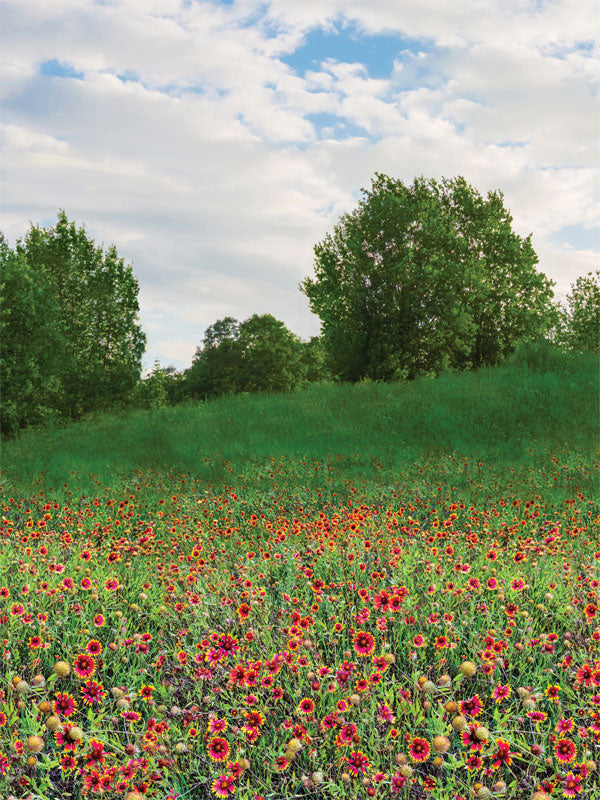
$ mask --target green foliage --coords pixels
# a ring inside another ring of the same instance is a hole
[[[2,461],[5,481],[11,486],[30,487],[40,478],[40,486],[60,488],[77,469],[93,487],[92,472],[104,487],[150,469],[186,472],[208,484],[224,479],[232,484],[249,482],[267,492],[274,459],[293,482],[307,460],[315,464],[314,481],[331,483],[337,490],[347,480],[378,485],[393,485],[415,470],[416,463],[434,452],[451,460],[462,452],[503,469],[523,464],[530,469],[538,451],[578,453],[592,453],[599,435],[598,358],[590,354],[565,354],[555,348],[544,369],[516,354],[516,362],[459,374],[447,373],[434,380],[424,377],[410,382],[384,383],[375,381],[343,385],[321,382],[284,394],[227,396],[204,403],[191,403],[161,409],[159,416],[143,410],[79,421],[59,431],[26,430],[16,442],[5,443]],[[584,478],[595,488],[598,476]]]
[[[231,317],[219,320],[206,330],[202,347],[197,349],[192,366],[186,372],[185,379],[188,392],[191,396],[204,398],[233,393],[264,391],[273,392],[290,390],[300,383],[303,373],[303,346],[299,339],[280,321],[269,314],[255,315],[241,323]]]
[[[138,285],[130,266],[126,266],[114,247],[102,250],[61,211],[56,226],[47,230],[33,225],[13,252],[2,238],[0,249],[2,272],[2,340],[0,345],[2,392],[1,409],[3,434],[12,435],[25,426],[62,418],[76,418],[87,412],[126,403],[139,377],[146,339],[138,323]]]
[[[138,284],[131,267],[126,265],[113,246],[104,251],[86,234],[85,229],[69,221],[65,213],[60,210],[56,226],[47,230],[33,225],[23,240],[17,243],[17,253],[25,258],[33,274],[46,284],[58,307],[63,336],[66,342],[66,350],[61,372],[63,413],[75,418],[88,411],[112,406],[116,403],[125,401],[138,380],[146,339],[138,323]]]
[[[0,427],[4,435],[13,435],[28,424],[40,424],[58,418],[61,412],[63,389],[62,372],[67,346],[56,300],[46,279],[45,273],[37,273],[31,268],[23,254],[11,250],[0,233],[0,265],[1,273],[0,296],[0,381],[1,390]]]
[[[299,287],[306,294],[312,311],[321,318],[324,344],[333,372],[343,380],[413,378],[419,375],[437,375],[450,368],[459,369],[500,363],[520,342],[541,339],[556,321],[551,281],[534,269],[537,259],[529,236],[524,239],[512,232],[510,213],[504,208],[501,192],[489,192],[485,199],[462,178],[436,180],[415,179],[411,186],[378,173],[355,211],[342,217],[332,233],[315,247],[315,279],[306,278]]]
[[[301,361],[302,374],[305,383],[314,383],[320,381],[331,380],[332,376],[330,371],[327,366],[327,355],[324,347],[322,338],[318,336],[313,336],[306,342],[302,342]]]
[[[139,383],[136,388],[135,398],[135,402],[145,409],[156,409],[164,407],[168,404],[169,399],[167,387],[168,379],[165,369],[160,366],[158,360],[155,360],[153,369],[150,375]]]
[[[574,350],[600,352],[600,269],[578,278],[571,288],[571,292],[567,297],[568,306],[563,319],[564,328],[562,338],[566,347]]]

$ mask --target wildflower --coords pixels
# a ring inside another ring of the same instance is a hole
[[[556,723],[555,730],[559,733],[568,733],[574,730],[575,724],[573,718],[562,718]]]
[[[459,704],[461,715],[475,717],[481,713],[483,707],[481,700],[477,694],[466,700],[462,701]]]
[[[531,711],[527,713],[527,717],[533,721],[533,722],[538,723],[544,722],[547,718],[547,714],[541,711]]]
[[[89,678],[94,674],[96,667],[96,662],[89,654],[78,654],[72,663],[75,674],[81,678]]]
[[[567,738],[561,738],[554,744],[554,752],[557,759],[558,760],[563,763],[569,763],[575,760],[576,747],[573,741]]]
[[[502,739],[496,739],[496,745],[498,749],[496,753],[492,754],[492,761],[491,765],[493,769],[498,769],[503,765],[510,765],[512,762],[512,756],[516,756],[518,753],[510,751],[510,744]]]
[[[364,774],[371,766],[365,754],[360,751],[352,751],[346,760],[349,772],[356,776],[360,774]]]
[[[409,746],[409,755],[414,762],[423,762],[428,760],[431,749],[427,740],[420,738],[413,738]]]
[[[53,703],[53,712],[58,716],[70,717],[74,714],[77,708],[77,703],[71,695],[66,693],[56,693],[54,702]]]
[[[581,781],[581,777],[578,775],[574,775],[571,771],[566,775],[563,787],[563,795],[566,797],[574,797],[582,792]]]
[[[353,645],[357,654],[361,656],[367,656],[373,653],[375,646],[375,642],[374,638],[370,633],[363,631],[358,631],[353,638]]]
[[[211,790],[214,795],[221,798],[230,796],[234,794],[236,789],[234,778],[229,775],[222,775],[213,780],[211,787]]]
[[[102,646],[100,642],[96,640],[90,640],[86,647],[86,652],[90,655],[97,656],[101,655],[102,651]]]
[[[495,702],[499,703],[508,698],[512,691],[511,686],[507,685],[498,684],[493,690],[491,695]]]
[[[208,741],[208,752],[209,756],[212,760],[217,762],[222,761],[226,761],[230,753],[230,746],[228,741],[222,737],[214,736]]]
[[[480,756],[474,755],[470,755],[466,760],[466,766],[469,771],[474,771],[480,769],[483,765],[483,761]]]
[[[220,719],[215,717],[209,720],[208,725],[208,731],[213,734],[220,733],[224,732],[228,726],[228,721],[225,719]]]
[[[74,770],[77,766],[77,761],[73,756],[69,755],[64,755],[59,762],[62,772],[70,772]]]
[[[313,700],[305,697],[300,702],[298,706],[299,712],[303,714],[310,714],[314,711],[315,705]]]
[[[155,687],[152,685],[142,685],[138,693],[142,700],[149,704],[153,704],[153,692],[155,691]]]
[[[102,684],[92,680],[87,680],[81,687],[80,691],[83,700],[86,704],[91,706],[95,703],[99,704],[104,697],[106,693]]]
[[[562,690],[560,686],[556,685],[549,685],[545,690],[544,694],[551,700],[557,702],[559,698],[560,693]]]

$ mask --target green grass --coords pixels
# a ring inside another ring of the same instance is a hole
[[[278,480],[293,483],[299,469],[306,483],[306,462],[315,462],[314,483],[334,486],[353,481],[375,486],[392,484],[418,462],[436,455],[441,476],[447,473],[446,461],[465,454],[500,470],[509,467],[527,471],[539,466],[539,453],[561,453],[561,462],[568,468],[570,456],[596,453],[599,437],[598,360],[592,355],[555,356],[551,358],[533,360],[524,355],[501,367],[394,384],[364,383],[354,385],[316,384],[289,394],[232,396],[206,402],[159,409],[153,412],[137,410],[119,415],[101,415],[60,428],[27,430],[15,441],[4,442],[2,460],[3,490],[14,493],[35,490],[59,492],[65,489],[88,492],[116,486],[135,477],[137,471],[184,473],[207,487],[223,483],[251,485],[257,489],[268,488],[273,459],[278,462]]]

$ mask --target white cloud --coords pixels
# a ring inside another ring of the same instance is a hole
[[[4,231],[13,241],[32,222],[50,219],[62,207],[99,241],[118,244],[120,254],[132,260],[141,285],[142,317],[150,338],[149,354],[186,366],[206,327],[220,316],[272,312],[302,336],[317,333],[318,326],[296,284],[312,269],[312,247],[356,201],[357,193],[378,170],[410,181],[415,176],[463,175],[481,190],[502,188],[519,234],[532,232],[541,267],[564,292],[578,275],[596,267],[598,254],[557,243],[551,236],[565,226],[598,224],[597,117],[598,48],[590,40],[594,27],[593,4],[586,0],[468,2],[372,0],[270,0],[239,0],[232,4],[170,0],[112,0],[101,4],[76,0],[6,0],[4,14],[3,75]],[[301,76],[283,61],[319,26],[340,31],[399,34],[399,55],[388,77],[372,78],[366,53],[363,60],[324,57]],[[40,65],[54,59],[80,77],[40,75]],[[311,115],[330,115],[344,124],[320,128]]]

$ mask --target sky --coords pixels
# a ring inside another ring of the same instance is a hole
[[[255,313],[271,313],[304,339],[319,333],[319,322],[297,284],[313,270],[313,248],[346,212],[352,211],[377,171],[411,183],[414,177],[464,177],[481,192],[501,189],[517,234],[532,234],[540,270],[555,281],[556,296],[563,299],[577,277],[600,267],[598,25],[592,0],[180,0],[3,0],[1,73],[2,183],[0,227],[11,245],[34,224],[52,226],[61,208],[100,244],[114,244],[138,277],[141,324],[148,337],[145,371],[158,359],[163,366],[188,367],[208,325],[227,315],[243,320]]]

